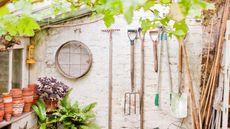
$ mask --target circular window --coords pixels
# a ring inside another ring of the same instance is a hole
[[[55,58],[56,58],[55,61],[56,66],[61,74],[68,78],[74,79],[79,78],[85,75],[89,70],[92,64],[92,56],[91,52],[88,47],[84,44],[78,41],[70,41],[68,42],[63,44],[57,51]]]

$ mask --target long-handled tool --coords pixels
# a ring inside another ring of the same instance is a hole
[[[151,39],[153,44],[153,53],[154,67],[154,71],[157,72],[158,72],[158,66],[157,51],[157,47],[159,35],[159,29],[152,29],[154,30],[150,30],[149,33]]]
[[[169,79],[169,84],[170,98],[170,104],[171,106],[172,94],[172,84],[173,86],[172,81],[172,77],[170,65],[169,55],[168,44],[168,38],[166,33],[164,33],[163,42],[162,44],[165,45],[166,51],[167,63],[168,67]]]
[[[141,98],[140,102],[141,100],[140,111],[140,129],[144,129],[144,89],[145,91],[144,82],[144,69],[145,71],[144,62],[145,62],[144,59],[144,44],[145,36],[145,32],[142,32],[142,30],[140,27],[138,30],[140,41],[141,39]]]
[[[178,86],[179,90],[178,92],[180,93],[173,93],[172,91],[171,96],[171,107],[172,115],[176,117],[177,118],[185,118],[187,115],[187,99],[188,95],[182,91],[184,90],[184,89],[182,85],[182,73],[183,65],[182,67],[183,61],[183,54],[181,53],[183,53],[182,49],[183,51],[181,44],[179,44],[178,61]]]
[[[157,88],[157,92],[155,96],[155,103],[154,101],[156,107],[157,105],[159,108],[160,104],[159,102],[160,96],[160,92],[161,78],[161,61],[162,47],[163,36],[163,32],[161,32],[160,37],[159,47],[159,51],[158,56],[159,54],[158,59],[158,77]]]
[[[130,55],[131,61],[130,60],[131,68],[130,72],[131,80],[131,92],[126,92],[124,98],[125,99],[124,106],[124,113],[127,115],[131,115],[131,113],[137,114],[137,111],[140,111],[136,109],[140,106],[140,102],[138,102],[136,101],[138,100],[140,101],[140,92],[136,91],[134,81],[134,42],[137,37],[137,30],[128,30],[128,36],[130,40],[130,47],[131,55],[130,53],[131,57]],[[130,110],[134,109],[133,110],[133,111]]]
[[[112,47],[113,49],[112,34],[113,32],[120,31],[119,29],[107,29],[105,30],[101,30],[104,32],[108,32],[109,34],[109,78],[108,82],[109,86],[109,91],[108,100],[109,98],[108,107],[109,112],[108,115],[108,129],[112,129],[112,64],[113,58],[112,60],[113,55],[113,51]]]

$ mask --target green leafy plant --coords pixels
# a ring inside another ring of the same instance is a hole
[[[46,110],[44,102],[40,99],[39,99],[34,106],[33,104],[32,107],[38,117],[38,119],[39,129],[46,129],[47,125],[48,118],[46,114]]]
[[[53,118],[50,122],[54,122],[54,123],[58,122],[63,124],[64,125],[64,129],[100,129],[100,127],[95,123],[94,122],[95,116],[96,118],[96,114],[93,110],[93,109],[96,105],[96,103],[92,103],[82,108],[79,105],[77,101],[73,104],[70,103],[69,97],[70,91],[69,91],[60,102],[60,104],[59,108],[56,112],[51,115],[53,115],[52,119]]]

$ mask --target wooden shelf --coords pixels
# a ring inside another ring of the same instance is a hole
[[[5,121],[5,120],[2,122],[0,122],[0,128],[6,127],[7,126],[15,122],[24,118],[33,113],[34,112],[30,112],[26,113],[23,113],[21,116],[17,117],[11,117],[13,118],[9,121]]]

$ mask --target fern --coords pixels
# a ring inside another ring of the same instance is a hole
[[[93,110],[95,107],[97,103],[92,103],[82,108],[83,107],[80,107],[78,102],[77,101],[72,104],[70,103],[69,98],[70,92],[73,90],[70,90],[63,98],[60,102],[60,106],[58,110],[54,113],[52,114],[55,119],[54,121],[56,121],[64,124],[64,129],[79,129],[77,128],[84,129],[100,129],[100,127],[95,123],[94,122],[95,116],[96,118],[96,114]]]

